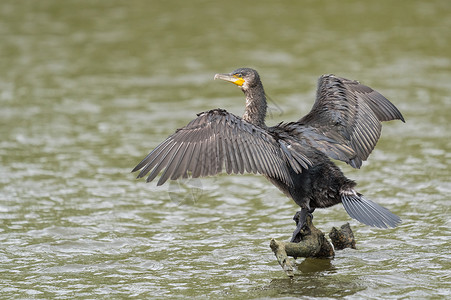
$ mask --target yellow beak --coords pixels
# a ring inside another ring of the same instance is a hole
[[[217,79],[219,79],[233,83],[239,86],[241,86],[244,84],[245,80],[243,78],[236,76],[238,75],[224,74],[216,74],[214,77],[215,81]]]

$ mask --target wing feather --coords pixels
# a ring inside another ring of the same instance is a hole
[[[362,161],[366,160],[374,148],[381,134],[381,122],[399,119],[404,122],[404,118],[397,108],[387,99],[376,91],[356,81],[350,80],[332,75],[322,75],[318,81],[317,98],[310,112],[298,121],[289,125],[296,134],[296,126],[305,130],[297,130],[298,138],[308,130],[309,137],[308,142],[319,150],[333,158],[344,161],[357,168],[361,167]],[[330,138],[333,142],[323,139],[320,135]],[[321,143],[315,143],[314,139],[321,140]],[[338,147],[344,145],[349,148]]]
[[[299,145],[295,152],[288,141],[283,143],[286,149],[282,150],[278,135],[266,129],[253,125],[238,117],[221,109],[217,109],[199,114],[197,118],[192,121],[186,126],[178,130],[159,145],[142,160],[132,171],[140,171],[138,178],[148,175],[147,181],[151,181],[162,173],[156,185],[162,185],[169,179],[173,180],[190,176],[195,177],[216,175],[224,169],[228,173],[258,173],[278,179],[291,186],[290,167],[300,173],[312,164],[304,154],[298,152],[304,150]]]

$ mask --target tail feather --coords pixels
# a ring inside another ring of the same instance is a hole
[[[341,197],[343,206],[349,215],[360,222],[370,226],[382,228],[395,227],[401,223],[401,219],[396,215],[392,213],[387,209],[370,200],[367,199],[362,195],[353,192],[351,193],[344,193]]]

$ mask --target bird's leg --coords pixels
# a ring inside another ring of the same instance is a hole
[[[307,218],[308,214],[313,220],[313,216],[312,213],[313,213],[315,209],[303,208],[302,207],[301,211],[297,211],[293,219],[296,223],[296,228],[292,236],[291,242],[297,243],[297,242],[301,241],[301,231],[305,231],[309,230],[308,226],[307,225]]]

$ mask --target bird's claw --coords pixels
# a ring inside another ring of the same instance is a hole
[[[291,239],[290,242],[297,243],[301,241],[303,237],[304,236],[310,234],[310,227],[309,227],[307,222],[307,218],[310,217],[310,220],[313,219],[313,213],[312,215],[313,210],[310,212],[305,213],[307,212],[300,210],[302,211],[297,211],[293,218],[293,219],[296,223],[296,228],[294,231]]]

